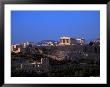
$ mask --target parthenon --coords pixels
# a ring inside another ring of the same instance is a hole
[[[65,36],[61,36],[63,37],[60,37],[60,45],[73,45],[77,43],[77,40],[73,38]]]

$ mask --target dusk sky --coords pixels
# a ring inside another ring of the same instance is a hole
[[[100,11],[12,11],[11,14],[11,39],[12,43],[20,43],[28,41],[35,42],[37,42],[43,40],[54,40],[59,41],[60,36],[69,36],[74,38],[78,38],[83,37],[87,40],[86,41],[101,37],[100,36]]]

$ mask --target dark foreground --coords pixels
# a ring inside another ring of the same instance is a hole
[[[14,77],[99,77],[100,75],[100,46],[96,46],[82,45],[76,45],[72,46],[50,46],[40,47],[42,46],[36,47],[29,47],[25,49],[23,53],[16,53],[18,54],[12,53],[11,67],[11,76]]]

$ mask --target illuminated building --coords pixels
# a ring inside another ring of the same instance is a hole
[[[73,45],[77,44],[77,40],[74,38],[69,37],[65,36],[61,36],[63,37],[60,37],[60,41],[59,45]]]

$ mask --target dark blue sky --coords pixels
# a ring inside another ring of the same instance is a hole
[[[59,37],[63,35],[77,38],[78,37],[83,37],[87,40],[91,40],[99,37],[100,35],[100,11],[12,11],[11,14],[11,39],[12,43],[19,43],[27,41],[37,42],[43,40],[59,40]]]

